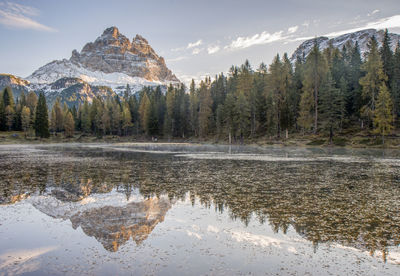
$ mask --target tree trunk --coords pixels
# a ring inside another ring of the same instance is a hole
[[[332,126],[330,126],[330,130],[329,139],[330,140],[329,144],[332,144],[333,136],[333,130]]]
[[[287,127],[286,129],[286,139],[288,139],[289,138],[288,129]]]
[[[230,146],[232,142],[232,138],[231,131],[229,131],[229,142]]]

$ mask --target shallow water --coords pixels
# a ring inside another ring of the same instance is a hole
[[[301,148],[270,148],[175,144],[56,144],[52,145],[0,145],[0,275],[58,275],[62,274],[77,275],[241,275],[400,275],[400,151]]]

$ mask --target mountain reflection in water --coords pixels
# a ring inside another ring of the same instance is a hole
[[[190,198],[193,205],[199,203],[204,206],[215,206],[217,212],[228,212],[233,220],[239,219],[246,225],[253,219],[270,224],[274,231],[285,233],[291,225],[299,235],[312,242],[316,251],[319,243],[333,242],[369,251],[372,255],[376,251],[381,252],[385,260],[390,246],[398,246],[400,242],[400,163],[365,158],[361,161],[348,162],[338,159],[295,161],[280,161],[220,159],[194,159],[168,152],[161,154],[148,153],[144,151],[126,151],[122,148],[72,146],[68,147],[44,147],[32,152],[15,149],[8,151],[0,149],[0,204],[13,204],[21,200],[30,200],[37,209],[50,216],[70,220],[74,228],[81,227],[86,235],[95,237],[108,251],[115,251],[131,238],[138,244],[147,238],[158,223],[162,223],[168,211],[176,201]]]

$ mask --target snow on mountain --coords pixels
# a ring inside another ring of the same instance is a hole
[[[41,89],[47,91],[46,87],[60,79],[65,78],[78,78],[91,85],[111,87],[115,92],[122,92],[129,83],[132,92],[139,90],[145,86],[169,85],[171,83],[179,83],[179,81],[167,67],[163,58],[159,57],[144,38],[137,34],[130,43],[129,39],[122,35],[116,27],[112,27],[105,30],[102,35],[93,42],[87,43],[80,52],[73,50],[71,59],[55,60],[41,67],[26,78],[34,87],[41,87]]]
[[[349,45],[354,46],[357,40],[359,45],[361,56],[364,57],[368,50],[368,43],[373,35],[377,39],[379,47],[381,47],[384,34],[383,30],[368,29],[346,34],[336,37],[330,39],[327,37],[319,37],[305,41],[297,48],[291,57],[291,61],[293,62],[299,57],[306,57],[310,52],[314,44],[315,39],[319,45],[320,51],[328,47],[330,43],[336,48],[342,49],[346,45],[351,44]],[[391,40],[391,46],[393,51],[394,51],[400,38],[400,35],[392,33],[390,33],[389,36]]]

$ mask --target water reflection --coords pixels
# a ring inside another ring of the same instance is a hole
[[[239,220],[246,225],[254,218],[263,224],[267,223],[277,232],[286,233],[291,225],[299,235],[313,243],[316,251],[319,243],[333,242],[373,252],[380,251],[385,260],[390,246],[398,246],[400,242],[400,168],[397,163],[371,159],[354,159],[351,163],[346,159],[314,159],[309,156],[301,162],[234,159],[193,159],[175,152],[182,152],[181,148],[169,148],[162,154],[147,153],[148,148],[130,149],[107,147],[52,147],[31,153],[3,151],[0,155],[0,204],[13,204],[21,200],[30,200],[36,208],[47,215],[70,220],[73,228],[81,227],[85,234],[96,238],[108,251],[115,251],[131,238],[138,244],[147,238],[156,225],[162,222],[175,201],[190,198],[193,205],[198,204],[209,207],[214,206],[217,212],[228,212],[232,220]],[[304,152],[280,152],[282,156],[304,156]],[[235,149],[227,148],[230,153],[235,153]]]

